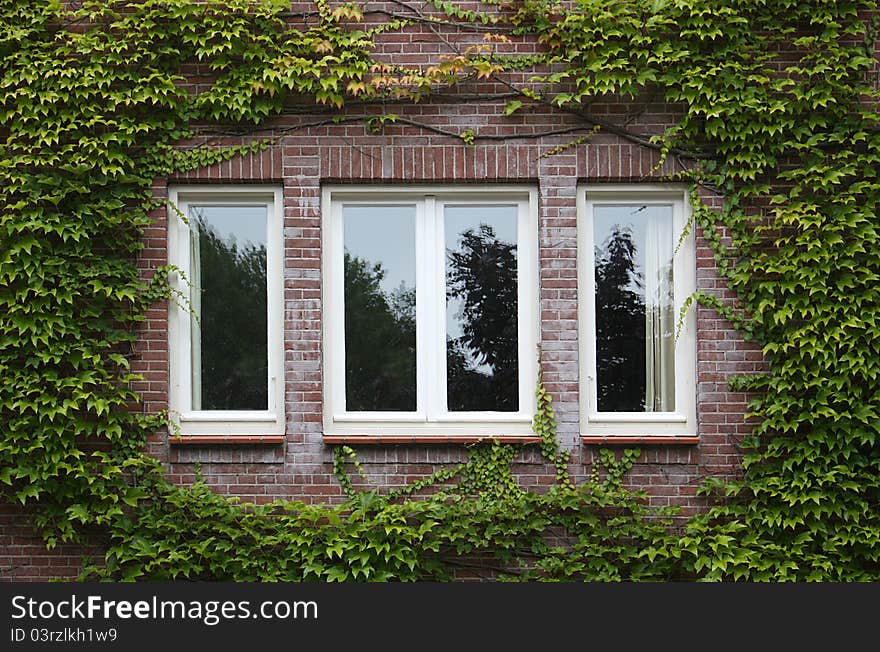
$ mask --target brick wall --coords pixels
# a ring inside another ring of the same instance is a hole
[[[577,242],[576,188],[579,183],[609,181],[621,183],[655,181],[687,164],[674,157],[660,166],[657,151],[604,132],[552,156],[546,153],[587,132],[481,141],[470,147],[458,139],[410,125],[389,125],[380,133],[371,133],[358,123],[303,127],[328,116],[289,113],[269,123],[269,133],[280,137],[266,152],[235,159],[182,178],[156,180],[154,194],[165,197],[169,183],[273,183],[284,187],[284,352],[286,431],[284,444],[187,446],[170,444],[167,433],[156,433],[148,442],[148,452],[165,463],[170,480],[184,484],[192,482],[197,462],[208,483],[220,492],[260,503],[287,496],[314,502],[342,500],[342,491],[331,470],[332,451],[322,440],[321,184],[325,183],[529,183],[539,189],[540,308],[544,382],[554,398],[560,445],[571,451],[571,470],[579,480],[588,476],[598,447],[581,443],[579,433]],[[700,481],[709,475],[735,477],[740,457],[737,444],[750,428],[744,417],[747,395],[726,389],[729,376],[761,368],[761,353],[713,311],[696,307],[698,331],[697,374],[698,443],[694,445],[641,445],[642,457],[625,479],[633,486],[648,491],[655,505],[680,505],[688,516],[706,505],[695,493]],[[573,116],[544,108],[508,118],[501,113],[505,102],[476,100],[473,95],[505,91],[501,84],[464,84],[449,97],[390,109],[404,118],[448,130],[472,129],[489,135],[533,134],[578,125]],[[19,511],[0,512],[0,578],[32,579],[75,575],[80,548],[45,554]],[[358,450],[369,484],[385,487],[400,486],[467,457],[466,447],[445,445],[370,445]],[[139,387],[147,412],[168,408],[167,305],[158,305],[147,316],[133,368],[145,377]],[[415,27],[404,34],[387,34],[378,46],[379,54],[397,62],[425,64],[450,51],[445,41],[474,42],[473,33]],[[608,103],[591,107],[595,114],[610,122],[630,117],[629,129],[640,134],[658,133],[673,120],[678,107],[659,104]],[[141,262],[144,273],[167,262],[166,216],[160,211],[144,235],[146,247]],[[525,451],[514,468],[523,486],[538,490],[552,480],[553,472],[533,449]],[[697,286],[728,298],[705,240],[697,235]],[[525,52],[534,46],[522,41],[505,46],[513,51]],[[196,84],[200,70],[191,71]]]
[[[42,538],[35,529],[30,515],[18,507],[0,503],[0,581],[26,581],[45,582],[58,578],[75,578],[81,571],[85,559],[100,559],[102,548],[100,540],[95,536],[87,537],[88,543],[78,545],[60,544],[48,551]]]

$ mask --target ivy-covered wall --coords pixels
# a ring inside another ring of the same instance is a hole
[[[21,524],[30,517],[52,547],[82,532],[111,551],[88,573],[130,578],[424,579],[459,575],[472,554],[524,579],[869,579],[876,576],[878,387],[875,106],[876,51],[871,3],[608,2],[495,4],[163,2],[79,3],[41,8],[10,0],[3,5],[4,102],[3,279],[3,485],[11,503],[3,514],[4,577],[23,579],[69,574],[80,549],[63,547],[38,560]],[[538,187],[542,388],[551,398],[535,427],[545,443],[521,448],[375,444],[351,450],[325,444],[322,434],[321,183],[473,182],[528,182]],[[637,454],[583,443],[579,435],[576,186],[580,182],[691,182],[697,204],[697,389],[699,444],[641,444]],[[286,434],[283,445],[175,445],[157,418],[168,404],[167,209],[168,183],[272,183],[284,185]],[[679,507],[670,530],[651,508]],[[412,482],[417,495],[446,487],[439,499],[405,500]],[[164,485],[137,450],[163,463]],[[241,510],[222,495],[270,506]],[[717,491],[698,496],[708,478]]]
[[[249,501],[263,502],[280,496],[319,501],[341,497],[341,488],[330,475],[331,447],[324,443],[322,419],[321,186],[328,183],[528,183],[539,189],[540,303],[543,382],[554,397],[559,443],[572,454],[572,474],[581,479],[589,474],[597,446],[582,444],[579,433],[576,186],[585,182],[659,183],[692,164],[687,158],[673,156],[663,162],[659,151],[613,133],[592,133],[593,125],[566,111],[539,103],[512,116],[506,115],[511,79],[521,84],[529,75],[514,72],[496,79],[474,77],[423,100],[354,106],[346,112],[346,124],[333,124],[334,106],[328,113],[290,99],[282,117],[261,122],[254,134],[220,141],[243,145],[256,136],[275,139],[265,151],[174,177],[167,182],[272,182],[284,184],[287,247],[285,257],[287,436],[284,446],[177,446],[161,432],[150,440],[150,453],[169,464],[172,480],[191,483],[196,461],[209,485]],[[690,515],[706,504],[696,493],[700,480],[707,475],[736,476],[739,463],[738,443],[751,429],[745,420],[746,394],[726,387],[729,376],[761,369],[761,352],[712,309],[697,306],[700,337],[697,379],[701,442],[696,446],[646,446],[628,481],[652,494],[655,505],[677,504]],[[485,41],[481,31],[459,25],[418,22],[376,37],[375,59],[383,64],[428,67]],[[396,487],[467,458],[465,446],[427,445],[369,445],[358,450],[371,486]],[[683,108],[656,98],[611,98],[592,104],[591,113],[610,123],[627,120],[631,132],[646,138],[672,126]],[[145,338],[148,358],[138,370],[147,373],[143,388],[151,410],[167,407],[166,325],[160,308],[153,310]],[[553,475],[539,455],[526,451],[515,471],[527,488],[544,489]],[[730,299],[716,272],[711,250],[701,238],[697,248],[698,286]],[[496,45],[499,55],[533,56],[543,49],[533,36],[524,35]],[[161,263],[168,247],[161,229],[166,215],[159,210],[145,259]],[[384,112],[395,117],[378,128],[364,126],[364,119]],[[393,3],[369,8],[396,13],[403,8]],[[387,17],[367,14],[366,23],[382,24]],[[471,131],[476,135],[470,146],[457,135]],[[200,144],[225,128],[210,127]],[[572,141],[587,134],[588,141],[570,146]],[[308,10],[308,2],[293,10]],[[199,87],[196,75],[189,82]]]

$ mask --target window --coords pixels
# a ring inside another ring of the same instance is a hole
[[[183,435],[280,435],[284,432],[282,354],[282,266],[281,191],[272,187],[179,187],[170,189],[169,238],[170,262],[180,270],[176,287],[180,294],[170,313],[171,409]]]
[[[675,187],[636,185],[618,186],[590,186],[579,189],[579,285],[581,404],[581,430],[583,435],[688,436],[696,435],[694,311],[689,311],[677,333],[681,306],[694,289],[695,271],[693,236],[686,234],[688,219],[685,189]]]
[[[389,434],[510,435],[531,434],[537,366],[537,211],[535,190],[520,187],[400,188],[352,186],[325,188],[323,195],[324,280],[325,434]]]

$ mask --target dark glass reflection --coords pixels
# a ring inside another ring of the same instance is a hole
[[[447,407],[449,411],[519,411],[517,310],[517,206],[446,206],[444,215],[446,236]]]
[[[411,206],[344,206],[344,250],[345,366],[346,411],[416,411],[416,326],[415,303],[416,272],[415,255],[415,208]]]
[[[267,410],[268,404],[266,245],[267,214],[265,206],[190,206],[190,217],[194,230],[191,245],[193,296],[193,310],[198,318],[193,324],[192,353],[193,410]]]
[[[597,394],[598,410],[604,412],[672,411],[674,398],[672,286],[672,214],[670,206],[631,206],[597,206],[594,210],[596,335]]]

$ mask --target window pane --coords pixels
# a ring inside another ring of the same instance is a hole
[[[604,412],[646,412],[674,410],[674,339],[675,323],[672,274],[673,238],[672,206],[666,205],[633,205],[619,206],[598,205],[594,207],[596,349],[598,410]]]
[[[416,277],[415,246],[415,206],[343,206],[344,231],[345,378],[347,411],[416,411],[416,318],[415,307]]]
[[[446,258],[447,403],[449,411],[518,411],[517,256],[517,206],[444,206]]]
[[[205,206],[191,205],[190,209],[191,231],[191,272],[193,312],[197,318],[192,321],[192,407],[197,410],[268,410],[267,313],[266,256],[267,206]]]

